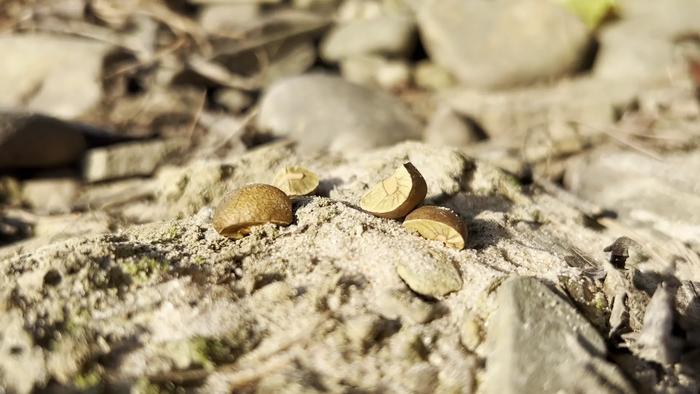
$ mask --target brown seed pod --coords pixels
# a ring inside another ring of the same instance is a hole
[[[288,225],[293,221],[292,205],[288,196],[281,190],[271,185],[259,184],[252,184],[233,191],[224,197],[214,212],[213,223],[215,230],[224,236],[235,239],[239,239],[250,233],[251,227],[267,223],[272,223],[282,225]]]
[[[417,232],[426,239],[440,241],[451,247],[461,250],[464,246],[467,234],[464,224],[458,215],[448,208],[433,206],[423,206],[410,213],[406,218],[403,224],[406,228]]]
[[[292,166],[288,167],[285,167],[277,173],[273,181],[273,185],[283,191],[289,196],[303,196],[311,194],[315,192],[319,184],[319,179],[317,175],[311,171],[303,167],[297,166]]]
[[[381,217],[394,219],[404,217],[414,208],[423,201],[427,193],[427,186],[425,180],[415,167],[409,161],[397,169],[392,176],[385,179],[371,188],[367,193],[362,196],[360,203],[362,209],[375,215]]]

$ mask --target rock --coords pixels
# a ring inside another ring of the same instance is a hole
[[[430,61],[421,61],[416,64],[413,77],[415,85],[423,89],[434,90],[440,90],[454,86],[456,82],[454,78],[450,72],[444,68]]]
[[[428,144],[439,146],[461,147],[469,145],[479,140],[478,132],[480,132],[474,123],[470,122],[468,118],[463,117],[447,106],[444,106],[435,111],[428,124],[424,133],[424,139]]]
[[[669,365],[678,362],[683,342],[672,333],[674,322],[673,298],[667,285],[662,284],[657,288],[648,305],[644,317],[644,324],[639,336],[636,344],[639,348],[638,353],[643,359],[663,365]]]
[[[569,162],[564,179],[565,186],[581,197],[597,204],[616,211],[623,215],[623,219],[631,223],[651,228],[692,244],[697,244],[700,234],[700,174],[688,169],[700,167],[700,153],[680,153],[665,156],[662,162],[641,153],[611,149],[601,149],[590,154]]]
[[[668,81],[670,71],[675,71],[685,74],[685,63],[675,46],[680,37],[689,33],[698,31],[697,21],[700,16],[700,3],[681,0],[672,0],[662,3],[646,0],[623,0],[616,6],[620,21],[602,29],[599,36],[600,46],[593,71],[596,77],[614,80],[647,81]]]
[[[259,4],[252,2],[249,3],[241,2],[234,3],[230,2],[214,3],[205,5],[199,15],[199,22],[204,29],[208,32],[216,34],[220,34],[223,32],[234,32],[242,30],[258,18],[260,13],[260,8]]]
[[[24,201],[37,212],[47,214],[71,212],[74,203],[78,195],[80,186],[76,180],[71,178],[60,178],[52,179],[36,179],[27,181],[23,183],[22,193]]]
[[[635,99],[640,86],[621,82],[602,81],[593,79],[580,78],[575,80],[560,83],[553,87],[533,87],[494,92],[484,92],[471,89],[456,89],[444,92],[440,96],[444,103],[459,113],[475,121],[489,137],[495,138],[503,136],[512,139],[514,135],[527,132],[529,130],[547,128],[551,138],[558,139],[563,135],[570,138],[572,129],[577,130],[576,134],[584,134],[600,133],[599,129],[611,125],[615,120],[616,111],[626,106]]]
[[[463,0],[433,0],[422,2],[416,11],[421,36],[432,61],[448,69],[462,82],[470,87],[489,88],[503,88],[551,79],[570,73],[579,68],[590,44],[590,32],[582,21],[562,5],[552,1],[528,0],[469,1]]]
[[[3,93],[0,97],[0,106],[35,111],[63,118],[74,118],[84,113],[98,102],[102,96],[101,74],[104,58],[113,47],[101,42],[66,36],[38,34],[8,35],[0,37],[0,51],[3,55],[0,61],[0,84],[3,88]]]
[[[534,277],[512,277],[502,284],[497,291],[495,311],[489,320],[486,343],[487,349],[487,366],[483,384],[484,393],[547,393],[570,392],[636,393],[616,367],[605,360],[606,344],[591,324],[578,314],[577,310]]]
[[[431,260],[422,260],[404,259],[397,261],[396,270],[398,274],[412,290],[419,294],[430,297],[436,298],[461,289],[462,285],[462,280],[458,271],[452,264],[452,262],[443,257],[436,256]]]
[[[0,111],[0,169],[41,168],[57,167],[72,164],[79,159],[86,148],[86,141],[83,132],[85,128],[79,125],[62,121],[54,118],[36,114],[5,112]]]
[[[163,141],[139,142],[131,142],[100,148],[91,149],[86,154],[83,166],[83,176],[86,181],[93,182],[135,176],[143,176],[152,174],[160,164],[175,153],[183,149],[186,145],[186,141],[177,139]]]
[[[261,101],[257,123],[259,128],[269,131],[279,136],[287,136],[297,141],[302,151],[315,151],[325,149],[337,152],[359,152],[377,147],[389,145],[408,139],[417,139],[420,135],[420,123],[404,105],[394,98],[381,92],[347,82],[340,78],[323,75],[304,75],[283,80],[273,85],[267,92]]]
[[[321,55],[325,61],[335,62],[351,56],[370,54],[375,54],[391,56],[405,56],[412,50],[415,40],[415,24],[413,20],[407,17],[395,15],[388,15],[367,19],[359,19],[347,21],[336,26],[328,34],[321,45]]]
[[[347,58],[341,61],[341,73],[345,79],[351,82],[363,85],[372,86],[378,86],[387,89],[395,89],[405,87],[409,84],[411,76],[411,72],[407,63],[403,61],[389,60],[379,56],[369,55],[361,55]]]
[[[668,40],[653,34],[640,34],[640,28],[632,23],[622,23],[603,30],[600,35],[600,47],[593,72],[594,76],[601,79],[613,80],[650,81],[663,81],[668,78],[669,70],[677,68],[678,60],[674,55],[674,48],[672,43]]]

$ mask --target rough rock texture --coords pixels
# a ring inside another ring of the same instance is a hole
[[[0,112],[0,169],[17,168],[32,168],[55,167],[71,164],[79,159],[86,148],[86,142],[82,132],[84,127],[63,121],[54,118],[32,113],[22,113]],[[44,148],[50,146],[50,151]]]
[[[87,151],[83,163],[83,176],[86,181],[93,182],[135,176],[151,175],[159,165],[169,157],[186,147],[187,142],[179,139],[174,139],[167,141],[137,142],[130,142],[102,148],[95,148]]]
[[[406,16],[390,15],[367,19],[362,19],[349,21],[336,26],[326,37],[321,47],[321,56],[328,61],[338,61],[354,55],[373,54],[400,56],[409,53],[415,43],[415,22]]]
[[[324,75],[304,75],[283,80],[270,87],[261,101],[258,119],[258,126],[279,135],[287,136],[298,142],[301,149],[307,151],[314,151],[327,148],[333,151],[360,152],[369,149],[392,144],[407,139],[419,139],[421,126],[413,114],[401,103],[394,98],[380,91],[349,83],[340,78]]]
[[[603,339],[589,322],[579,314],[575,308],[537,279],[530,277],[516,277],[506,281],[498,288],[495,311],[490,320],[486,343],[488,349],[487,368],[483,387],[485,393],[548,393],[571,392],[627,393],[636,392],[616,367],[605,360],[606,346]]]
[[[588,29],[583,22],[561,5],[551,1],[529,0],[468,1],[464,0],[433,0],[419,3],[417,16],[421,37],[432,60],[448,69],[468,87],[499,88],[525,84],[557,77],[577,69],[585,56],[590,38]]]
[[[594,203],[620,212],[631,222],[637,225],[647,226],[681,240],[697,245],[700,238],[700,174],[690,168],[700,168],[700,155],[696,153],[679,154],[664,156],[661,161],[638,152],[605,149],[571,162],[566,173],[565,182],[569,189]]]

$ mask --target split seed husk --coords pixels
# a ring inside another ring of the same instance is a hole
[[[278,172],[273,181],[273,185],[277,187],[289,196],[303,196],[313,194],[316,190],[319,184],[319,179],[317,175],[311,171],[303,167],[297,166],[284,167],[280,172]]]
[[[433,206],[423,206],[410,213],[406,218],[403,224],[407,229],[417,232],[426,239],[440,241],[449,246],[460,250],[464,248],[465,242],[467,238],[467,233],[463,222],[457,214],[448,208]]]
[[[361,198],[360,207],[364,210],[380,217],[395,219],[406,216],[409,212],[424,200],[427,193],[427,186],[425,180],[416,168],[409,161],[397,169],[394,174],[374,186]]]
[[[252,184],[233,191],[224,197],[214,212],[213,223],[215,230],[224,236],[235,239],[239,239],[250,233],[253,226],[269,223],[281,225],[289,225],[293,219],[291,200],[283,191],[271,185],[259,184]]]

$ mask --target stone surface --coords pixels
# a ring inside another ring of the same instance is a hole
[[[0,37],[0,51],[3,55],[0,61],[0,84],[3,88],[3,93],[0,97],[0,106],[35,111],[63,118],[74,118],[84,113],[98,102],[102,96],[101,75],[104,57],[112,49],[110,45],[101,42],[66,36],[42,34],[28,34],[24,35],[7,35]]]
[[[534,87],[495,92],[484,92],[471,89],[457,89],[446,91],[440,95],[446,104],[461,114],[469,117],[478,123],[491,138],[506,136],[511,139],[514,134],[522,134],[529,130],[548,129],[550,136],[556,139],[562,134],[570,134],[572,127],[579,130],[579,134],[599,133],[601,128],[614,124],[616,111],[628,105],[635,97],[641,86],[582,78],[575,80],[563,82],[552,88]]]
[[[488,347],[487,369],[483,385],[485,393],[547,393],[570,392],[634,393],[635,391],[616,367],[605,360],[606,348],[605,342],[591,325],[572,306],[537,279],[530,277],[513,277],[502,284],[497,291],[496,309],[489,320],[486,346]]]
[[[479,140],[479,131],[474,124],[470,124],[468,119],[462,116],[449,107],[445,106],[436,110],[433,114],[424,132],[424,141],[432,145],[441,146],[461,147],[466,146]]]
[[[653,229],[696,245],[700,236],[700,175],[690,168],[700,168],[700,155],[696,153],[682,153],[665,156],[661,162],[642,153],[612,149],[602,149],[570,162],[564,180],[566,187],[582,197],[599,205],[619,212],[629,222]]]
[[[131,142],[100,148],[91,149],[86,154],[83,165],[83,176],[86,181],[93,182],[136,176],[150,175],[168,158],[186,146],[186,141],[175,139],[170,140],[146,142]]]
[[[420,261],[408,258],[397,260],[396,270],[398,274],[414,292],[422,295],[436,298],[460,289],[462,285],[462,281],[458,272],[451,261],[447,260],[442,256],[436,254],[433,259]]]
[[[37,212],[45,214],[60,213],[67,213],[71,211],[78,196],[80,185],[74,178],[49,178],[47,179],[37,179],[24,182],[22,186],[22,196],[24,201]]]
[[[417,18],[423,42],[432,60],[450,70],[461,82],[470,87],[489,88],[502,88],[555,78],[576,71],[585,56],[591,38],[588,29],[583,22],[561,5],[555,2],[538,0],[498,1],[433,0],[419,3]]]
[[[25,168],[43,168],[64,166],[76,162],[81,156],[86,147],[86,141],[83,134],[84,128],[81,126],[38,114],[26,113],[0,112],[0,169]]]
[[[360,19],[352,20],[338,24],[327,35],[321,45],[321,56],[327,61],[338,61],[348,57],[359,55],[372,54],[395,56],[405,56],[411,51],[415,41],[415,24],[413,20],[407,17],[395,15],[389,15],[368,19]]]
[[[407,139],[417,139],[420,135],[420,123],[410,111],[396,99],[381,92],[347,82],[339,78],[325,75],[306,75],[283,80],[269,88],[261,102],[257,123],[260,128],[281,136],[287,136],[298,142],[301,149],[305,151],[315,151],[325,149],[337,152],[358,152],[377,147],[389,145]]]

